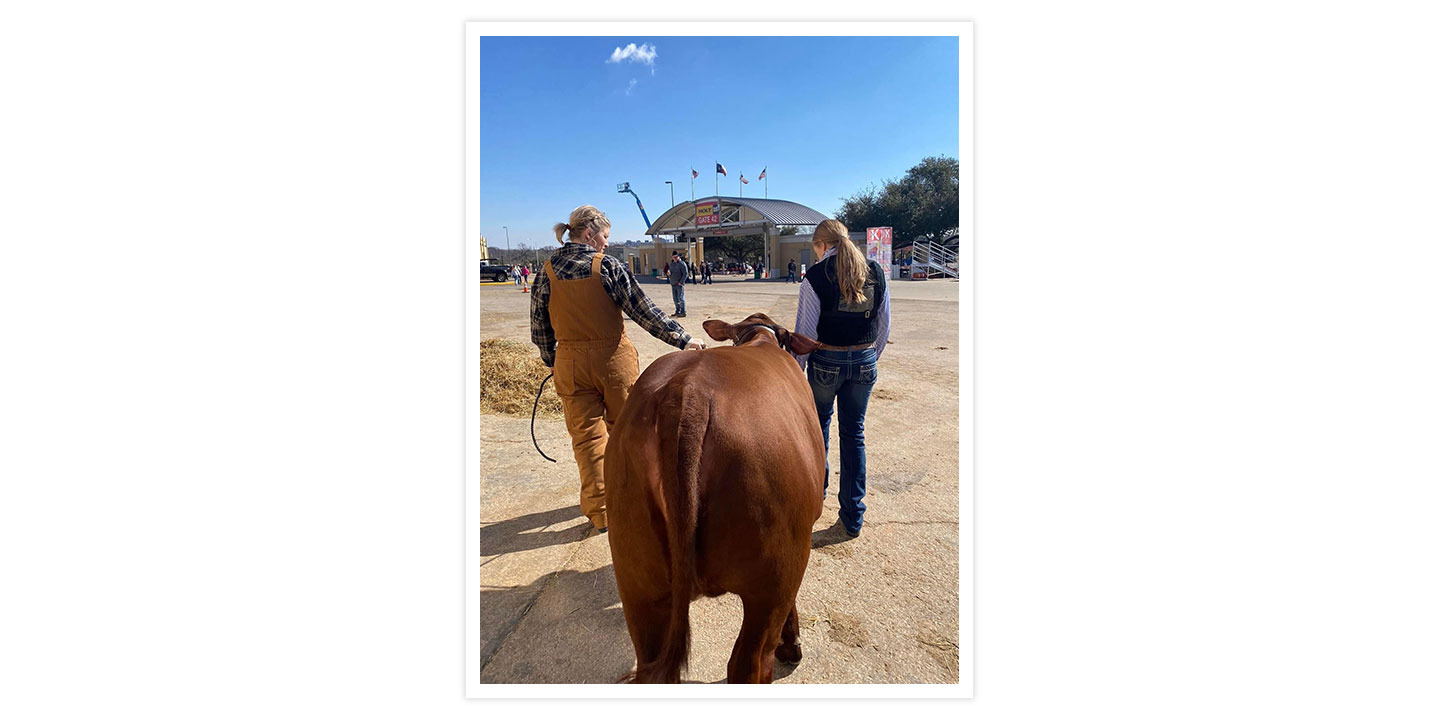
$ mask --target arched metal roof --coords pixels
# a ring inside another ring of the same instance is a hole
[[[769,225],[817,225],[829,217],[811,208],[791,201],[775,199],[720,196],[709,196],[679,203],[661,215],[646,231],[646,235],[665,235],[680,231],[703,233],[703,229],[697,230],[694,225],[694,204],[719,200],[723,209],[727,206],[746,208],[759,215]],[[757,223],[757,219],[735,223],[725,222],[722,227],[737,224],[752,225]]]

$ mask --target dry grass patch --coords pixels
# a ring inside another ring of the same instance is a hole
[[[480,342],[480,411],[484,413],[528,417],[534,405],[536,390],[551,371],[543,364],[533,346],[503,339],[491,339]],[[552,379],[546,386],[539,403],[538,415],[549,418],[563,418],[563,410]]]

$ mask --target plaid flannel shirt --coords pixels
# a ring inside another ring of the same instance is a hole
[[[682,350],[692,337],[686,331],[648,298],[628,268],[617,257],[606,255],[601,263],[601,279],[605,290],[621,310],[654,337]],[[531,328],[532,342],[539,348],[542,360],[547,367],[554,367],[556,342],[548,308],[550,297],[549,277],[542,266],[536,275],[532,288],[531,309]],[[557,277],[562,280],[589,278],[591,262],[596,251],[588,245],[568,242],[550,256],[550,263]]]

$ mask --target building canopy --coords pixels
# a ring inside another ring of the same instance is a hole
[[[814,226],[827,219],[825,215],[813,209],[795,202],[776,199],[711,196],[681,203],[662,214],[646,231],[646,235],[704,235],[720,229],[725,234],[748,234],[753,233],[770,235],[776,226]],[[697,214],[701,222],[697,224]]]

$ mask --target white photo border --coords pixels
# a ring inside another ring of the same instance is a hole
[[[973,22],[931,22],[472,22],[465,23],[465,130],[465,448],[465,692],[467,698],[951,698],[973,699],[974,669],[974,85]],[[955,36],[959,42],[959,86],[960,246],[971,251],[958,253],[960,277],[969,279],[968,288],[962,282],[957,310],[960,344],[958,377],[971,380],[958,386],[959,426],[959,516],[972,522],[959,524],[959,682],[954,684],[779,684],[730,687],[710,685],[485,684],[480,682],[479,501],[479,278],[478,271],[480,136],[479,63],[482,36],[625,36]]]

